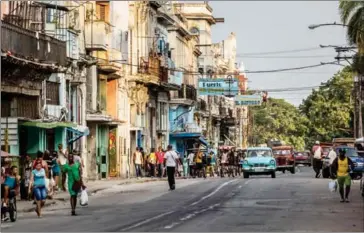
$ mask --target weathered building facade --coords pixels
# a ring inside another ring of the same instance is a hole
[[[81,144],[79,140],[82,136],[87,135],[87,130],[84,126],[84,116],[80,110],[86,105],[79,97],[78,90],[81,90],[84,83],[85,74],[86,60],[81,58],[78,48],[78,32],[69,26],[75,21],[70,21],[72,14],[67,6],[60,4],[52,4],[45,1],[11,1],[1,2],[2,12],[2,41],[1,45],[2,53],[2,118],[14,118],[18,123],[18,131],[10,136],[18,138],[17,144],[10,145],[10,153],[16,155],[35,155],[38,150],[57,150],[57,145],[62,144],[72,149],[81,149]]]

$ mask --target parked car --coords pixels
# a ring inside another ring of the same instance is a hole
[[[312,161],[311,154],[309,151],[305,151],[303,152],[295,152],[294,157],[295,155],[295,161],[296,165],[301,164],[303,165],[310,166],[312,165]]]
[[[361,179],[363,175],[364,171],[364,158],[359,156],[357,151],[354,147],[350,146],[336,146],[335,149],[336,153],[339,154],[339,150],[343,148],[346,152],[346,156],[350,158],[354,164],[354,168],[351,174],[351,177],[354,179]]]
[[[244,177],[244,178],[248,178],[252,175],[271,175],[272,178],[276,178],[276,168],[277,168],[275,159],[274,159],[272,150],[268,147],[252,147],[247,149],[246,157],[243,160],[242,165],[242,169]]]
[[[295,174],[295,158],[293,148],[292,146],[277,146],[279,147],[274,147],[272,148],[275,160],[276,160],[277,167],[277,171],[282,171],[284,174],[286,170],[288,170],[293,174]]]

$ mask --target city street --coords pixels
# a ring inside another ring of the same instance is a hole
[[[340,203],[338,193],[331,193],[328,189],[328,179],[314,179],[312,168],[298,167],[296,175],[278,173],[276,180],[266,176],[245,179],[241,178],[216,178],[177,180],[177,190],[168,192],[167,182],[163,181],[137,184],[114,186],[90,196],[90,205],[86,207],[78,207],[79,216],[71,217],[68,202],[55,206],[47,207],[43,212],[43,217],[39,220],[34,213],[19,213],[17,223],[2,223],[2,232],[10,232],[61,231],[65,232],[88,231],[173,231],[198,232],[221,231],[328,231],[364,232],[364,211],[363,200],[359,193],[358,180],[353,183],[351,203]]]

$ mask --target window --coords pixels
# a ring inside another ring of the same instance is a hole
[[[96,2],[96,9],[97,19],[95,20],[99,20],[107,22],[109,21],[109,2]]]
[[[47,81],[46,84],[46,96],[47,100],[46,103],[50,105],[59,105],[59,83]]]
[[[167,130],[168,120],[168,114],[167,103],[161,102],[159,102],[158,107],[158,118],[159,116],[158,123],[159,124],[158,126],[159,130],[163,130],[163,131]]]

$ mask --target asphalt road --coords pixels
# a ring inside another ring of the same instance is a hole
[[[51,232],[60,231],[67,232],[86,231],[93,232],[100,231],[104,232],[123,231],[177,231],[219,232],[226,231],[293,231],[364,232],[364,209],[363,200],[359,193],[359,187],[358,182],[354,182],[351,203],[340,203],[338,193],[331,193],[328,189],[328,180],[313,178],[312,168],[299,168],[299,172],[294,175],[278,173],[276,180],[267,176],[246,178],[218,178],[178,180],[176,191],[169,191],[166,182],[157,182],[124,186],[115,186],[90,197],[90,206],[78,208],[79,216],[70,217],[70,209],[67,203],[45,209],[42,218],[38,219],[35,213],[19,213],[17,223],[2,223],[2,232]]]

